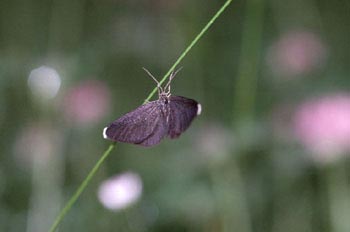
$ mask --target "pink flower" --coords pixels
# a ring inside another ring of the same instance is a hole
[[[311,151],[316,159],[321,162],[325,162],[332,161],[350,151],[350,94],[338,94],[331,95],[308,101],[301,105],[297,110],[294,116],[294,126],[296,135],[305,146],[305,147]]]
[[[281,75],[288,76],[295,76],[305,74],[316,69],[320,67],[324,61],[326,57],[327,50],[325,46],[317,35],[307,31],[295,31],[293,32],[289,32],[283,35],[276,43],[272,45],[268,52],[267,61],[271,69],[277,76]]]
[[[98,122],[101,118],[107,114],[110,104],[110,93],[108,88],[103,82],[95,80],[91,80],[80,83],[78,86],[74,87],[67,93],[64,104],[64,112],[67,119],[69,121],[80,124],[88,124]]]
[[[98,193],[98,197],[103,206],[111,210],[115,211],[123,209],[136,202],[140,197],[142,193],[142,181],[138,174],[131,172],[128,172],[112,177],[102,183],[99,188]]]

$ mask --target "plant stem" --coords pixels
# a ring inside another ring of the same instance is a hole
[[[180,56],[172,66],[169,70],[164,76],[160,82],[160,84],[162,84],[170,74],[183,59],[192,48],[206,32],[209,28],[215,21],[223,12],[229,5],[232,1],[233,0],[227,0],[224,4],[211,19],[205,26],[201,31],[190,44]],[[144,103],[147,103],[157,91],[157,87],[155,87],[145,100]]]
[[[88,175],[68,202],[56,218],[49,231],[50,232],[54,232],[64,217],[69,211],[81,194],[85,189],[101,165],[104,161],[109,155],[114,148],[116,143],[112,143],[97,162]],[[194,39],[190,44],[180,56],[169,70],[160,82],[162,84],[174,69],[183,59],[192,48],[200,39],[214,22],[223,12],[233,0],[227,0],[224,4],[211,19]],[[145,100],[144,103],[148,102],[157,91],[157,86],[151,92]]]
[[[332,168],[328,168],[328,170],[324,170],[326,175],[328,198],[329,210],[330,226],[330,230],[336,232],[346,232],[350,230],[350,223],[349,219],[350,207],[349,187],[348,182],[346,161],[343,165],[336,166]]]
[[[254,112],[256,97],[257,83],[262,37],[264,6],[264,0],[248,0],[246,3],[246,10],[242,38],[240,61],[237,80],[235,84],[234,115],[235,123],[240,123],[246,120],[252,120],[254,117]]]
[[[60,212],[58,216],[56,218],[49,231],[54,232],[57,228],[59,224],[62,220],[66,214],[71,208],[85,189],[89,183],[104,161],[109,155],[114,148],[116,144],[117,143],[111,143],[108,148],[103,154],[99,160],[96,163],[92,169],[74,194],[70,199],[65,206]]]
[[[254,117],[258,72],[262,38],[264,9],[264,0],[246,0],[245,18],[243,28],[241,50],[239,65],[238,76],[235,85],[233,110],[234,109],[232,122],[234,126],[238,127],[245,123],[246,120],[252,120]],[[233,231],[235,228],[241,231],[249,232],[253,230],[252,225],[252,219],[249,212],[248,201],[244,186],[245,185],[244,180],[242,177],[242,171],[239,166],[237,156],[234,156],[231,161],[231,166],[234,166],[233,170],[231,175],[235,177],[233,181],[236,200],[239,204],[236,210],[227,209],[227,212],[232,215],[224,217],[224,226],[228,228],[227,231]],[[236,218],[239,217],[239,222],[233,225],[230,221],[231,218]]]

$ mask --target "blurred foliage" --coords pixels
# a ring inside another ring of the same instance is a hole
[[[350,2],[346,1],[306,0],[289,1],[283,0],[237,0],[229,7],[181,64],[184,68],[173,82],[172,93],[195,99],[203,105],[203,113],[178,140],[165,140],[156,147],[148,148],[118,143],[116,148],[61,225],[61,231],[281,231],[350,231],[350,193],[347,151],[342,156],[331,162],[317,161],[293,133],[291,127],[293,113],[299,104],[307,99],[335,92],[350,92],[349,43]],[[145,1],[89,0],[32,1],[0,0],[0,157],[0,231],[47,231],[61,207],[76,189],[109,143],[101,138],[102,128],[121,115],[137,107],[154,87],[154,83],[141,68],[146,66],[158,79],[162,76],[224,1],[149,0]],[[139,174],[143,183],[142,197],[128,208],[114,212],[103,207],[97,196],[97,190],[102,181],[116,174],[131,171]],[[58,94],[53,98],[37,97],[28,86],[30,72],[41,66],[47,66],[57,71],[61,79]],[[80,95],[70,94],[92,80],[94,84]],[[280,54],[273,50],[290,44],[294,45]],[[294,33],[308,36],[282,40]],[[73,105],[74,117],[67,110],[67,105]],[[105,103],[107,108],[97,108]]]

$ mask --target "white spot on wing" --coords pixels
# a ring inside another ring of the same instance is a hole
[[[197,106],[197,115],[200,115],[202,110],[201,104],[198,103]]]
[[[105,127],[103,130],[103,137],[104,139],[108,139],[108,136],[106,135],[106,131],[108,128],[109,127]]]

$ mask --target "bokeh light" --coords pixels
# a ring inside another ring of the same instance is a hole
[[[229,157],[227,157],[230,151],[234,145],[234,137],[231,131],[227,130],[224,126],[219,123],[208,122],[200,128],[197,133],[195,137],[195,142],[194,144],[200,155],[206,160],[210,162],[216,163],[220,163],[225,161]]]
[[[64,100],[63,109],[66,119],[70,122],[76,123],[78,125],[88,125],[92,123],[95,123],[102,119],[109,111],[110,107],[110,91],[107,85],[100,81],[96,80],[88,80],[82,82],[75,86],[70,89],[67,93]]]
[[[28,79],[28,85],[34,95],[40,98],[46,99],[50,99],[56,96],[60,88],[61,84],[61,79],[59,75],[56,70],[47,66],[42,66],[40,67],[35,69],[31,71],[29,76]]]
[[[328,95],[307,101],[299,106],[296,111],[294,118],[294,122],[295,132],[301,143],[303,143],[307,149],[311,151],[316,161],[322,162],[328,162],[336,160],[341,156],[350,151],[350,94],[344,93],[337,93],[339,94]]]
[[[325,60],[327,56],[327,49],[325,45],[322,41],[319,35],[308,31],[298,30],[294,31],[289,31],[285,33],[269,48],[267,56],[267,61],[269,66],[272,71],[276,76],[289,77],[297,77],[308,73],[321,67]]]
[[[33,123],[21,129],[18,134],[14,144],[14,150],[15,158],[18,163],[20,167],[22,167],[26,169],[31,167],[33,161],[38,162],[43,165],[47,164],[48,162],[56,152],[54,151],[58,150],[62,143],[62,136],[57,129],[43,123]]]
[[[98,198],[103,205],[105,207],[111,210],[115,211],[123,209],[134,203],[141,197],[142,191],[142,181],[140,177],[137,173],[131,172],[127,172],[114,176],[102,182],[99,188],[98,193]]]

